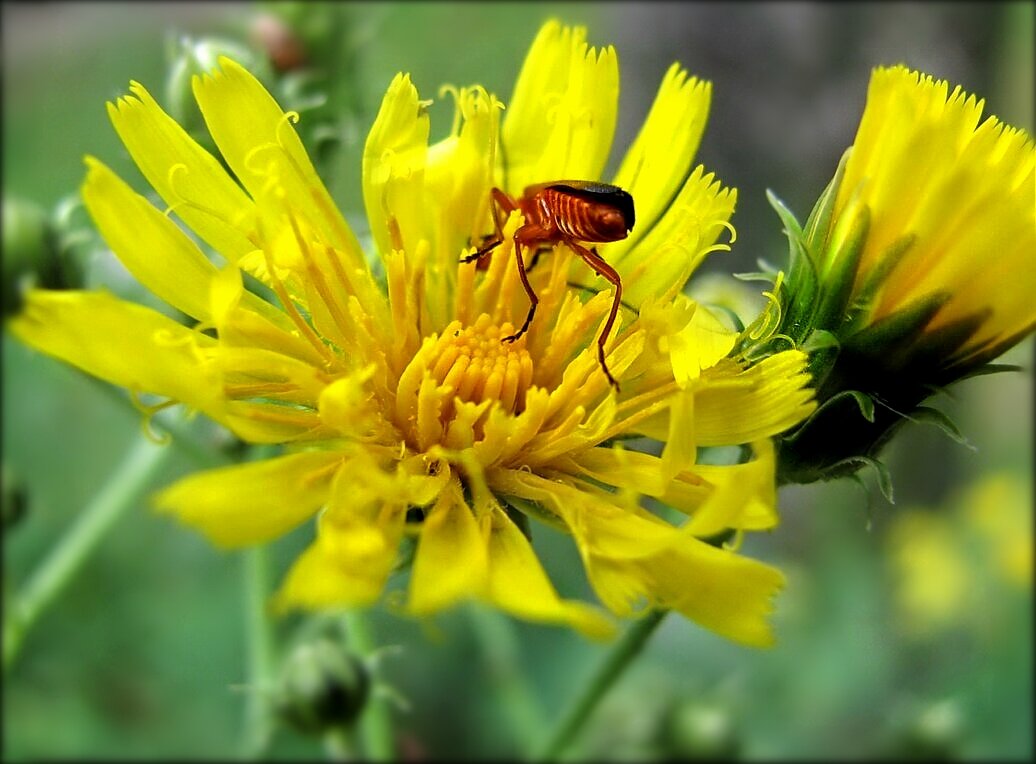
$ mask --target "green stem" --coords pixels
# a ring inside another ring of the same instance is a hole
[[[19,653],[26,635],[46,608],[58,597],[114,523],[130,509],[134,507],[159,470],[176,451],[170,448],[157,446],[142,435],[110,480],[78,516],[74,524],[31,577],[21,592],[15,596],[4,619],[3,636],[3,666],[8,668]]]
[[[270,701],[271,686],[274,681],[274,639],[269,618],[266,611],[266,604],[269,587],[268,556],[266,547],[258,546],[244,552],[243,558],[246,620],[246,637],[248,641],[248,690],[245,718],[244,754],[247,759],[256,759],[268,749],[273,730]]]
[[[656,610],[631,625],[622,638],[618,641],[581,694],[544,745],[534,753],[533,761],[556,760],[584,727],[585,723],[607,692],[639,653],[651,635],[670,611]]]
[[[501,698],[504,710],[516,739],[522,741],[534,739],[537,731],[544,728],[542,712],[522,670],[522,662],[512,623],[498,611],[483,606],[472,606],[468,608],[474,631],[478,639],[486,668],[495,690],[495,695]]]
[[[368,761],[391,761],[395,759],[395,750],[390,708],[386,699],[373,692],[358,722],[362,751]],[[366,613],[356,609],[350,609],[343,614],[347,638],[350,646],[356,653],[365,658],[371,655],[377,647],[371,626]]]

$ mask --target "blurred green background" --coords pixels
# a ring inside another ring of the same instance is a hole
[[[781,566],[790,580],[775,613],[779,645],[768,652],[739,648],[679,618],[668,618],[638,662],[606,699],[577,747],[587,757],[617,759],[673,758],[1032,758],[1032,339],[1005,357],[1026,370],[965,381],[938,404],[958,420],[973,449],[955,443],[932,426],[908,426],[887,453],[895,484],[895,505],[849,481],[784,489],[781,527],[747,541],[744,552]],[[410,71],[423,97],[436,98],[440,83],[481,83],[506,101],[529,43],[547,16],[588,25],[591,44],[615,44],[623,77],[614,164],[634,134],[668,65],[675,59],[714,84],[712,112],[698,158],[739,193],[734,252],[712,256],[703,272],[753,271],[758,256],[781,262],[786,246],[764,193],[770,187],[803,219],[853,138],[872,66],[904,62],[987,98],[987,111],[1032,132],[1033,6],[1027,3],[573,3],[376,3],[337,5],[334,50],[343,72],[335,82],[281,84],[282,105],[291,109],[325,86],[336,100],[303,114],[303,127],[333,110],[339,142],[327,160],[334,195],[360,227],[359,152],[384,90],[395,71]],[[215,550],[197,535],[142,506],[118,524],[31,633],[22,654],[3,676],[3,742],[5,758],[232,758],[239,752],[248,689],[243,556]],[[52,208],[78,188],[85,154],[95,154],[144,189],[105,115],[104,103],[138,79],[163,101],[169,51],[181,37],[217,36],[243,47],[270,73],[252,36],[259,5],[228,3],[7,3],[3,3],[3,193]],[[400,648],[384,660],[378,676],[410,704],[395,715],[406,759],[515,757],[581,686],[606,649],[562,630],[517,623],[470,606],[421,626],[382,609],[373,614],[379,643]],[[26,516],[3,531],[5,605],[139,438],[140,417],[103,387],[3,336],[3,451],[5,491],[19,481],[28,499]],[[567,540],[536,527],[534,538],[559,589],[581,594],[580,562]],[[88,281],[143,300],[118,265],[102,253],[88,262]],[[273,758],[324,757],[320,742],[281,728],[269,752]],[[312,529],[305,528],[273,546],[277,577]],[[433,140],[450,129],[449,101],[432,106]],[[158,485],[196,468],[189,459],[177,456]],[[303,3],[305,15],[324,12],[319,3]],[[278,626],[287,638],[295,622]]]

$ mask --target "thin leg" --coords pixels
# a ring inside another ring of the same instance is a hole
[[[494,239],[480,247],[475,253],[460,259],[461,263],[469,263],[480,259],[501,244],[503,240],[502,222],[500,216],[503,212],[505,218],[518,207],[517,203],[509,196],[499,188],[493,188],[491,194],[495,231]]]
[[[608,318],[598,340],[598,356],[600,365],[610,383],[618,390],[619,386],[607,367],[605,360],[604,347],[613,327],[621,300],[622,289],[620,276],[611,266],[598,255],[574,241],[566,240],[565,243],[585,261],[598,275],[602,276],[614,286],[614,297]]]
[[[523,286],[530,300],[530,307],[525,320],[520,329],[513,335],[503,338],[503,341],[514,342],[526,332],[530,325],[536,310],[538,299],[528,279],[527,272],[521,250],[521,245],[523,241],[528,244],[533,244],[543,240],[548,233],[539,227],[526,224],[519,228],[514,235],[514,247],[519,276]]]

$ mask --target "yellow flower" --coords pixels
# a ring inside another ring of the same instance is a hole
[[[1036,309],[1031,298],[1036,286],[1033,258],[1036,248],[1036,147],[1024,131],[1007,126],[992,115],[980,122],[984,102],[956,87],[950,94],[948,84],[899,66],[874,70],[865,110],[837,190],[821,278],[844,266],[838,261],[851,251],[850,239],[863,232],[849,310],[877,336],[900,317],[918,311],[925,317],[915,330],[923,333],[912,352],[923,354],[935,344],[940,352],[934,361],[943,370],[940,381],[994,358],[1036,328]]]
[[[928,76],[897,66],[874,70],[856,139],[803,227],[777,202],[791,242],[792,259],[786,280],[776,289],[779,311],[772,309],[747,333],[746,355],[761,358],[777,341],[811,349],[810,369],[820,408],[808,422],[781,442],[782,479],[800,483],[846,473],[872,461],[897,427],[909,419],[932,419],[954,431],[942,414],[919,405],[935,390],[976,372],[1036,329],[1036,270],[1032,267],[1036,244],[1036,148],[1029,136],[990,117],[980,122],[983,102]]]
[[[628,239],[598,247],[624,280],[624,308],[607,347],[608,366],[622,386],[616,392],[597,363],[594,341],[612,300],[567,248],[558,245],[528,275],[541,301],[531,328],[518,342],[501,343],[527,311],[510,239],[521,218],[513,214],[486,270],[459,261],[491,230],[490,189],[495,184],[517,195],[527,183],[562,178],[598,179],[607,160],[617,113],[618,67],[614,50],[587,48],[584,30],[549,22],[535,40],[501,125],[502,103],[479,86],[443,89],[457,101],[453,131],[431,146],[426,105],[406,74],[393,79],[365,145],[362,187],[374,249],[370,261],[323,186],[286,115],[254,77],[230,59],[193,83],[195,98],[230,173],[169,118],[140,84],[108,108],[116,129],[141,171],[169,207],[165,215],[91,157],[82,197],[110,247],[146,287],[194,320],[191,327],[102,293],[36,291],[12,328],[26,343],[133,391],[156,393],[210,416],[250,443],[284,444],[285,455],[190,476],[161,492],[156,502],[224,547],[268,542],[317,514],[317,538],[293,565],[277,597],[282,606],[369,605],[383,592],[404,536],[417,538],[405,610],[420,617],[473,597],[530,620],[571,625],[591,636],[608,635],[615,625],[598,607],[559,597],[534,554],[523,512],[572,534],[594,589],[608,609],[623,616],[650,605],[672,608],[726,637],[755,646],[772,642],[766,616],[783,578],[778,570],[700,540],[728,530],[766,529],[776,524],[772,435],[798,422],[813,409],[801,352],[785,352],[749,368],[726,357],[736,337],[680,292],[695,266],[728,227],[735,194],[692,163],[706,118],[711,88],[674,65],[666,75],[645,124],[613,180],[635,197],[638,224]],[[753,459],[729,466],[696,464],[698,446],[750,445]],[[640,505],[639,496],[651,496],[690,516],[681,527],[662,520]],[[222,259],[218,268],[170,217],[174,214]],[[631,437],[645,438],[642,451],[620,445]]]

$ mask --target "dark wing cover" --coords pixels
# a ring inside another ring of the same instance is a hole
[[[593,181],[567,180],[560,180],[540,185],[539,188],[550,188],[566,192],[593,202],[608,204],[616,208],[621,212],[626,223],[627,230],[631,230],[635,222],[635,215],[633,198],[628,192],[614,185]]]

